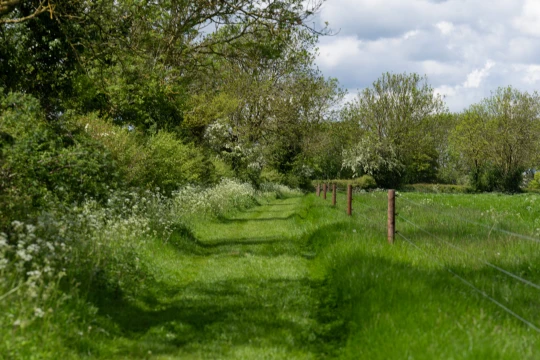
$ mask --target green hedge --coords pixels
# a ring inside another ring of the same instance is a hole
[[[338,188],[345,188],[349,185],[351,185],[355,188],[366,189],[373,189],[378,187],[375,180],[372,176],[368,175],[363,176],[355,179],[335,180],[313,180],[312,183],[315,188],[319,184],[336,184]]]
[[[423,193],[472,193],[475,191],[471,187],[460,185],[435,184],[411,184],[409,185],[404,185],[401,190],[406,191],[411,191]]]

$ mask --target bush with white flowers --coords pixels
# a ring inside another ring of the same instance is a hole
[[[70,207],[53,207],[40,215],[34,223],[30,224],[14,221],[8,234],[0,233],[0,329],[24,328],[36,321],[45,321],[69,296],[84,298],[97,288],[108,290],[140,288],[144,279],[148,279],[148,272],[139,257],[147,242],[156,239],[167,241],[176,226],[189,226],[190,222],[202,217],[212,218],[254,206],[261,201],[300,194],[282,185],[265,183],[257,191],[252,185],[229,179],[225,179],[215,187],[187,186],[173,193],[171,197],[163,196],[159,190],[140,192],[116,191],[111,193],[105,205],[90,199],[81,204]],[[59,291],[61,282],[69,291]]]

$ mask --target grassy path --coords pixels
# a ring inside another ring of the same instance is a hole
[[[539,327],[538,290],[486,265],[486,261],[540,285],[540,255],[538,242],[522,241],[481,226],[473,226],[453,218],[465,214],[475,222],[494,224],[503,229],[533,236],[540,214],[532,205],[538,197],[483,195],[476,196],[405,194],[398,198],[398,232],[414,243],[416,247],[399,238],[391,247],[386,240],[386,193],[376,192],[355,195],[352,217],[345,216],[345,195],[338,194],[338,208],[313,195],[276,201],[214,221],[200,221],[184,232],[178,231],[168,244],[158,240],[149,243],[146,251],[140,254],[142,264],[151,265],[142,272],[153,274],[135,292],[119,296],[116,303],[99,304],[100,318],[110,323],[96,325],[109,334],[90,345],[90,356],[117,359],[342,359],[540,359],[539,334],[455,277],[455,273],[486,294]],[[405,200],[422,203],[417,207]],[[404,221],[403,216],[418,226]]]
[[[312,222],[304,220],[307,213],[305,198],[291,198],[284,200],[277,200],[218,221],[198,223],[194,228],[191,240],[180,238],[181,244],[153,244],[146,255],[153,265],[152,271],[157,280],[152,282],[145,295],[124,303],[109,306],[106,310],[107,314],[125,336],[108,344],[115,358],[192,359],[311,359],[325,357],[333,349],[326,340],[336,326],[321,300],[328,301],[322,276],[312,262],[313,254],[304,235],[313,227]]]

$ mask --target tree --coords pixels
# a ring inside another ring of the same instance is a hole
[[[439,115],[447,111],[440,95],[435,95],[426,78],[415,74],[397,74],[385,73],[369,88],[364,89],[354,101],[346,105],[342,114],[343,120],[355,122],[363,132],[363,146],[370,147],[362,150],[355,146],[347,151],[344,166],[359,169],[369,169],[368,173],[376,178],[378,184],[389,187],[396,187],[405,181],[426,180],[426,176],[435,178],[437,154],[434,147],[436,143],[436,122],[440,119]],[[356,150],[360,150],[365,155],[359,156]],[[361,162],[355,165],[355,159]],[[370,160],[377,163],[370,164]]]
[[[512,192],[519,191],[523,176],[523,172],[536,164],[539,147],[538,138],[540,134],[540,96],[535,92],[531,94],[519,91],[510,87],[496,89],[490,97],[471,107],[462,115],[452,135],[452,142],[456,150],[467,160],[471,177],[471,184],[478,190],[496,190]]]
[[[302,0],[222,0],[218,1],[196,0],[127,0],[123,1],[105,0],[0,0],[0,35],[3,41],[0,45],[0,86],[11,91],[24,91],[39,97],[42,107],[47,108],[51,119],[64,112],[66,107],[75,108],[81,112],[97,111],[119,122],[149,127],[167,128],[178,126],[183,120],[183,109],[189,96],[191,82],[202,73],[216,73],[216,58],[237,63],[251,59],[255,53],[263,57],[279,57],[281,51],[300,28],[313,35],[327,33],[328,29],[317,29],[309,25],[309,20],[320,8],[322,1],[317,0],[306,5]]]

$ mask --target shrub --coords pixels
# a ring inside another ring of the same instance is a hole
[[[540,172],[535,172],[533,180],[531,180],[528,184],[528,190],[540,190]]]
[[[164,131],[161,131],[147,139],[146,150],[148,156],[146,164],[147,169],[146,174],[146,186],[159,187],[169,193],[175,190],[180,186],[190,183],[204,183],[209,176],[211,171],[210,164],[207,163],[202,153],[191,144],[184,144],[172,134]]]
[[[81,116],[71,115],[69,119],[82,129],[97,142],[101,144],[110,152],[116,163],[121,177],[125,186],[141,186],[145,178],[145,174],[147,170],[147,161],[148,155],[144,147],[144,135],[137,131],[130,131],[127,127],[123,127],[115,125],[110,121],[100,118],[95,114]]]
[[[372,176],[368,175],[364,175],[359,178],[346,180],[326,180],[328,181],[320,180],[316,180],[312,181],[312,185],[315,186],[318,184],[322,184],[324,183],[331,184],[335,183],[339,188],[345,188],[349,185],[351,185],[355,188],[363,189],[364,190],[373,189],[377,188],[377,184],[375,180]]]
[[[149,189],[157,187],[169,193],[188,183],[202,183],[211,184],[219,181],[215,173],[217,164],[219,171],[226,173],[227,169],[216,161],[212,162],[203,155],[202,151],[191,144],[184,144],[173,134],[165,131],[161,131],[146,138],[143,133],[113,124],[109,121],[90,115],[74,119],[91,137],[108,149],[117,163],[121,176],[124,180],[126,186],[142,187]]]
[[[38,212],[40,207],[53,200],[68,204],[81,201],[88,197],[103,200],[108,195],[109,189],[115,187],[117,180],[116,166],[109,152],[102,146],[61,118],[59,122],[52,124],[46,122],[37,100],[27,95],[11,93],[7,95],[0,95],[0,131],[2,135],[0,142],[0,202],[7,205],[0,210],[0,228],[6,229],[12,219],[24,219]]]
[[[411,191],[423,193],[471,193],[475,191],[470,187],[462,185],[433,184],[411,184],[403,186],[402,191]]]
[[[472,171],[470,174],[470,183],[472,188],[476,191],[498,191],[510,193],[516,193],[521,191],[521,185],[523,181],[523,171],[520,169],[514,169],[513,171],[505,172],[500,168],[493,166],[487,166],[477,171]]]

